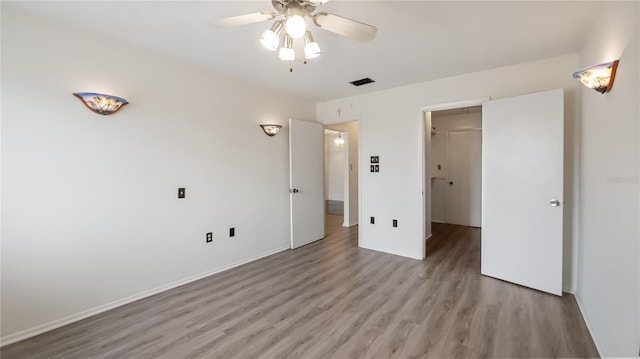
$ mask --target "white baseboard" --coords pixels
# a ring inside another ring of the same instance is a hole
[[[563,287],[562,290],[564,293],[568,293],[574,295],[575,297],[576,293],[576,289],[574,288],[569,288]]]
[[[217,268],[198,274],[143,292],[121,299],[96,307],[59,319],[31,328],[7,335],[0,338],[0,347],[4,346],[38,335],[87,318],[124,305],[163,292],[195,281],[233,268],[274,254],[291,248],[287,246],[268,251],[246,259],[221,267]]]
[[[588,319],[582,305],[578,295],[574,294],[576,293],[571,293],[575,295],[574,296],[578,305],[578,307],[585,323],[588,330],[595,345],[599,355],[602,359],[604,357],[600,346],[599,346],[593,331],[591,327]]]
[[[425,242],[432,238],[433,236],[434,235],[430,234],[426,237]]]

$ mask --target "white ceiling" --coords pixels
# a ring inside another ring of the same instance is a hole
[[[212,28],[205,22],[224,17],[272,9],[270,0],[259,1],[140,1],[2,2],[2,6],[15,6],[65,23],[71,26],[92,31],[142,47],[168,54],[256,84],[316,100],[332,99],[385,89],[576,52],[580,49],[585,33],[595,20],[599,3],[576,1],[443,2],[423,1],[353,1],[333,0],[318,9],[374,25],[379,29],[377,39],[363,44],[314,27],[312,31],[324,54],[304,65],[297,61],[291,74],[288,70],[288,65],[277,59],[277,54],[263,49],[258,40],[261,34],[271,23],[258,23],[235,28]],[[347,82],[370,76],[375,83],[356,88]]]

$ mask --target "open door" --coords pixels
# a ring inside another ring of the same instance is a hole
[[[563,89],[486,102],[483,106],[482,220],[481,273],[486,275],[557,295],[562,295],[563,199]]]
[[[290,192],[291,249],[294,249],[323,238],[325,214],[324,207],[324,128],[321,124],[291,119],[289,125]]]

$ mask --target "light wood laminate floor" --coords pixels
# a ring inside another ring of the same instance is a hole
[[[427,244],[428,260],[420,261],[357,248],[357,226],[348,229],[340,226],[342,217],[327,215],[327,238],[293,251],[285,251],[268,257],[116,309],[3,348],[2,359],[20,358],[355,358],[572,357],[596,357],[597,353],[572,294],[558,297],[480,275],[480,230],[476,228],[434,224],[434,236]]]

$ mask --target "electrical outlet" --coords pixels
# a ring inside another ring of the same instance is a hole
[[[206,232],[206,243],[211,243],[213,239],[213,236],[212,232],[208,232],[207,234]]]
[[[181,198],[185,198],[185,188],[178,188],[178,196],[179,200]]]
[[[233,227],[229,229],[229,237],[234,237],[235,235],[235,228]]]
[[[397,219],[393,219],[392,224],[393,227],[398,227],[398,221]]]
[[[371,224],[375,224],[375,217],[370,217],[370,222]]]

